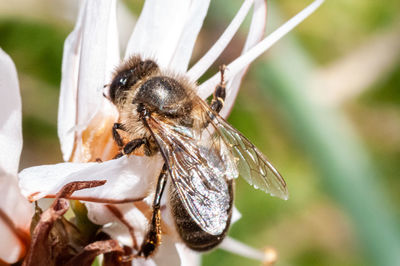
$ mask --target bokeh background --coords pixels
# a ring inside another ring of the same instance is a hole
[[[276,265],[400,265],[400,62],[400,6],[398,0],[327,0],[320,9],[254,63],[246,76],[229,121],[261,149],[285,177],[290,191],[290,200],[284,201],[266,196],[263,192],[255,190],[242,180],[237,180],[236,205],[243,216],[230,230],[231,236],[259,249],[269,246],[275,248],[280,256]],[[15,0],[0,2],[0,45],[13,59],[18,70],[23,104],[23,124],[24,146],[20,168],[42,164],[62,162],[56,129],[63,41],[72,29],[77,11],[78,0]],[[223,31],[240,6],[241,0],[213,1],[196,46],[193,59],[199,58],[213,43]],[[268,4],[268,33],[309,4],[311,0],[270,0]],[[142,6],[142,1],[123,0],[119,12],[121,39],[126,41]],[[203,257],[203,265],[261,265],[257,262],[217,249]],[[240,53],[249,23],[249,17],[226,51],[207,75],[215,73],[219,64],[228,63]]]

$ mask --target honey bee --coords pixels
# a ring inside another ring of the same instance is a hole
[[[234,179],[240,175],[252,185],[274,196],[286,199],[288,195],[285,181],[274,167],[250,141],[228,123],[218,114],[224,104],[225,94],[224,67],[220,67],[221,81],[216,87],[210,105],[196,95],[196,85],[183,76],[162,69],[152,60],[143,60],[138,56],[133,56],[122,64],[117,69],[108,88],[107,98],[116,106],[120,114],[119,123],[115,123],[112,131],[114,140],[122,151],[116,157],[132,154],[140,149],[147,157],[160,153],[165,162],[157,181],[152,216],[147,233],[137,255],[146,258],[155,252],[161,240],[161,225],[160,202],[167,183],[170,178],[168,196],[169,208],[175,221],[176,228],[183,242],[190,248],[197,251],[206,251],[218,245],[224,238],[229,228],[232,215]],[[130,141],[124,144],[120,132],[125,131]]]

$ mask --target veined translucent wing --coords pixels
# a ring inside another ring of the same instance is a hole
[[[232,196],[229,190],[227,180],[237,177],[238,174],[233,155],[231,151],[220,137],[216,138],[214,136],[203,134],[190,127],[175,125],[166,119],[162,119],[156,116],[150,116],[146,120],[153,135],[159,145],[165,161],[166,161],[173,183],[185,208],[196,223],[206,232],[213,235],[221,235],[230,221]]]
[[[230,146],[238,163],[238,167],[239,173],[245,180],[256,188],[260,189],[269,194],[284,199],[288,199],[288,191],[286,185],[286,183],[280,174],[276,169],[254,145],[243,135],[229,124],[220,116],[209,108],[209,106],[204,102],[200,100],[200,103],[210,122],[210,127],[215,130],[215,133],[223,138],[227,146]]]

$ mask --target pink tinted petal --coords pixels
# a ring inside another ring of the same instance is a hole
[[[91,120],[103,106],[105,100],[102,94],[104,85],[110,82],[111,75],[114,69],[120,60],[119,55],[118,36],[116,24],[116,0],[87,0],[82,23],[82,34],[80,58],[79,66],[77,99],[78,103],[77,110],[77,126],[78,134],[83,131],[87,127]]]
[[[11,218],[13,222],[16,227],[24,229],[28,228],[32,215],[32,207],[30,203],[22,196],[18,186],[17,181],[14,176],[10,176],[3,173],[0,176],[0,207],[1,211]]]
[[[187,74],[191,80],[198,80],[204,73],[215,61],[227,46],[242,23],[249,11],[254,0],[245,0],[241,7],[237,13],[232,21],[224,32],[214,45],[208,51],[187,73]]]
[[[229,81],[233,78],[249,64],[271,47],[274,44],[310,15],[322,4],[324,0],[316,0],[300,12],[269,35],[256,45],[243,54],[232,62],[227,66],[227,70],[225,76],[226,80]],[[216,73],[214,76],[199,86],[198,94],[203,98],[206,98],[213,93],[214,87],[218,84],[220,77],[219,73]]]
[[[33,209],[31,205],[21,194],[18,187],[17,182],[15,177],[2,173],[0,175],[0,235],[2,238],[0,242],[0,261],[2,260],[8,263],[15,263],[25,252],[28,247],[29,237],[29,230],[31,218],[33,214]]]
[[[131,156],[109,161],[102,163],[64,163],[53,165],[47,165],[28,168],[21,171],[19,175],[22,194],[30,200],[36,200],[45,197],[52,197],[66,184],[75,181],[107,180],[107,184],[95,188],[78,191],[73,194],[72,198],[90,201],[111,203],[120,202],[126,202],[145,197],[152,186],[152,182],[159,174],[163,161],[159,156],[150,157],[140,156]]]
[[[172,0],[167,1],[147,0],[145,3],[142,11],[128,43],[127,49],[125,57],[126,58],[134,54],[140,54],[145,58],[151,57],[155,59],[160,66],[167,67],[175,51],[182,32],[184,29],[185,23],[189,18],[189,13],[190,1]]]
[[[243,49],[242,54],[249,50],[252,47],[261,39],[264,33],[266,21],[267,12],[266,8],[266,4],[264,0],[255,0],[254,7],[252,19],[248,35]],[[241,82],[249,66],[248,64],[245,69],[241,71],[227,84],[227,88],[225,102],[220,114],[226,118],[229,114],[233,106],[235,100],[238,93]]]
[[[18,237],[13,231],[9,229],[7,222],[6,224],[0,217],[0,234],[2,238],[2,240],[0,243],[0,262],[3,261],[9,264],[11,264],[17,262],[20,257],[24,252],[25,254],[25,247],[24,245]]]
[[[17,174],[22,144],[21,119],[21,102],[17,75],[15,67],[10,57],[4,51],[0,49],[0,92],[2,96],[0,98],[0,148],[2,152],[0,154],[0,236],[2,236],[0,243],[0,260],[10,263],[16,262],[25,250],[25,248],[24,237],[29,235],[29,226],[32,215],[32,208],[29,203],[20,193],[17,183]]]
[[[191,57],[195,42],[205,19],[210,2],[210,0],[193,0],[190,5],[186,22],[173,56],[168,69],[172,69],[178,72],[184,72],[186,71]]]
[[[175,247],[176,240],[171,237],[168,235],[163,235],[162,238],[162,243],[159,248],[153,259],[157,266],[182,265],[183,265],[180,259],[176,246]]]
[[[15,66],[10,57],[0,48],[0,95],[1,93],[0,102],[0,147],[2,152],[0,154],[0,171],[3,172],[8,173],[12,176],[16,176],[18,170],[19,160],[22,147],[21,115],[21,101],[17,74]]]

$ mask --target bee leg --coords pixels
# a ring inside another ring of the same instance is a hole
[[[114,158],[115,159],[122,157],[124,155],[129,155],[141,146],[144,145],[146,146],[146,149],[148,149],[149,143],[147,139],[148,138],[140,138],[129,141],[128,143],[126,143],[121,152],[117,154]]]
[[[123,154],[129,155],[141,146],[145,144],[146,145],[148,145],[148,141],[147,138],[138,138],[140,139],[135,139],[131,141],[130,141],[124,146],[123,150]]]
[[[153,212],[149,230],[145,236],[143,242],[137,256],[145,257],[146,258],[153,254],[156,249],[161,243],[161,219],[160,206],[162,195],[164,191],[167,181],[167,167],[165,163],[160,174],[157,182],[157,186],[153,203]]]
[[[223,106],[226,95],[226,83],[224,79],[224,74],[226,66],[225,65],[221,65],[219,69],[220,69],[221,76],[221,80],[219,84],[216,87],[213,94],[213,99],[210,106],[212,110],[213,110],[218,113],[219,113]]]
[[[125,129],[121,123],[114,123],[112,130],[112,134],[113,138],[117,144],[119,148],[122,148],[123,144],[123,142],[121,137],[117,130],[121,130],[125,131]]]

